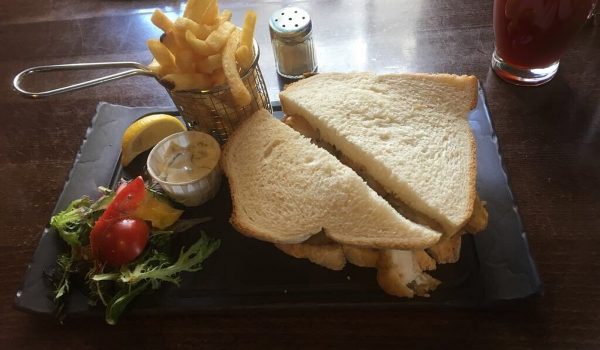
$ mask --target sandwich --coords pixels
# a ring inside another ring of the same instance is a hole
[[[477,103],[477,81],[475,77],[443,74],[399,74],[377,75],[370,73],[326,73],[302,80],[289,86],[280,95],[286,123],[334,154],[345,164],[357,171],[375,190],[407,218],[444,233],[439,243],[426,250],[439,263],[453,263],[459,259],[462,233],[480,233],[487,225],[487,212],[475,191],[476,163],[476,146],[467,118],[469,112]]]
[[[236,130],[225,147],[222,165],[232,190],[233,212],[231,222],[241,233],[274,243],[282,251],[297,258],[304,258],[327,268],[340,270],[348,263],[364,267],[376,268],[379,285],[389,294],[407,297],[426,295],[440,283],[424,271],[436,269],[436,264],[455,262],[460,257],[461,234],[480,232],[487,224],[487,211],[475,191],[476,147],[467,119],[468,113],[476,104],[477,84],[475,77],[446,75],[404,74],[377,75],[369,73],[332,73],[317,75],[292,84],[279,95],[285,115],[284,124],[262,112],[251,117]]]
[[[441,237],[440,233],[406,219],[366,184],[364,180],[330,153],[314,144],[298,132],[276,119],[267,110],[260,110],[240,124],[225,145],[221,160],[221,166],[229,182],[233,208],[230,223],[241,233],[254,238],[274,243],[285,252],[299,258],[308,258],[315,263],[334,269],[342,269],[347,257],[342,248],[353,249],[356,258],[384,249],[392,248],[401,253],[403,259],[388,258],[385,271],[394,271],[400,262],[411,262],[410,273],[395,273],[395,278],[405,287],[409,285],[419,291],[429,291],[437,285],[438,281],[425,273],[414,256],[413,250],[420,251],[437,243]]]

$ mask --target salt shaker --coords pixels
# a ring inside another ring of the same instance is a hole
[[[313,73],[317,70],[317,66],[312,35],[312,24],[310,16],[305,10],[295,7],[286,7],[273,13],[269,22],[271,39],[278,73],[285,78],[297,79],[302,77],[306,73]]]

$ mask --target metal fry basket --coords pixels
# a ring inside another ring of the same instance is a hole
[[[218,86],[206,91],[174,91],[163,84],[181,115],[187,124],[188,128],[209,133],[222,144],[226,142],[228,138],[240,122],[262,108],[266,109],[272,112],[272,108],[262,73],[258,65],[260,52],[259,48],[255,40],[254,45],[255,56],[253,63],[246,71],[241,73],[241,79],[251,96],[251,103],[242,107],[237,106],[230,89],[227,85]],[[87,63],[65,64],[33,67],[20,72],[13,80],[13,88],[22,95],[31,98],[41,98],[70,91],[78,90],[111,81],[137,75],[153,76],[160,84],[160,79],[145,65],[135,62],[101,62],[99,63]],[[21,86],[26,76],[36,73],[59,71],[103,69],[113,69],[115,68],[131,68],[128,70],[90,80],[46,91],[36,92],[29,91]]]
[[[238,107],[235,103],[229,86],[223,86],[207,91],[177,91],[167,90],[181,115],[188,125],[188,128],[209,133],[221,143],[225,142],[241,121],[250,116],[259,109],[263,108],[273,112],[264,80],[258,64],[258,50],[252,66],[241,77],[252,98],[251,103],[243,107]]]

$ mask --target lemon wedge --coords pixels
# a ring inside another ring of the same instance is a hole
[[[186,130],[185,126],[180,120],[173,116],[165,114],[153,114],[140,119],[131,124],[125,131],[122,138],[121,160],[122,166],[127,166],[135,157],[151,148],[164,138],[172,134]]]

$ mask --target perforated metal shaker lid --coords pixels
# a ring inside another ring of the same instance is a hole
[[[305,10],[295,7],[286,7],[277,11],[276,11],[271,15],[269,23],[271,39],[294,40],[302,41],[305,37],[311,33],[312,28],[312,24],[310,16]]]

